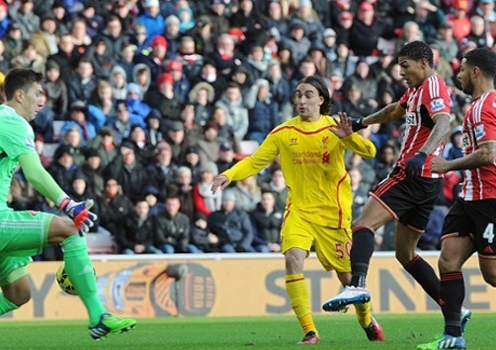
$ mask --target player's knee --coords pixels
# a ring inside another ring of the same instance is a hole
[[[50,225],[49,233],[48,238],[50,244],[56,243],[60,243],[69,237],[77,233],[78,231],[74,223],[71,219],[63,217],[54,217]]]
[[[483,272],[483,277],[485,282],[491,286],[494,287],[496,287],[496,274],[494,273],[488,274],[484,274]]]

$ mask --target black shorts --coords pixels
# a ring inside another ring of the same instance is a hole
[[[460,198],[459,197],[446,216],[442,231],[442,237],[455,233],[459,236],[472,236],[474,244],[479,255],[492,256],[496,256],[496,199],[490,199],[474,201],[467,201]]]
[[[442,192],[442,179],[438,178],[407,177],[403,169],[396,167],[389,175],[388,177],[381,182],[373,189],[372,193],[382,201],[398,217],[398,221],[406,226],[410,226],[420,231],[424,231],[429,220],[430,215]]]

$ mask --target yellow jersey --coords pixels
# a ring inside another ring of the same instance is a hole
[[[318,121],[313,122],[305,121],[297,116],[274,128],[257,150],[250,156],[245,158],[223,173],[231,181],[237,181],[256,174],[266,167],[279,155],[281,167],[289,190],[286,206],[286,211],[290,210],[305,220],[324,226],[336,228],[351,228],[352,195],[350,179],[345,166],[344,157],[345,150],[349,149],[365,159],[373,158],[377,152],[373,143],[356,133],[342,139],[333,134],[328,128],[337,127],[337,121],[331,116],[321,115]]]

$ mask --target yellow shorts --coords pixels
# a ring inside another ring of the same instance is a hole
[[[350,258],[351,242],[351,230],[342,228],[334,228],[318,225],[303,219],[293,212],[286,212],[286,216],[281,231],[282,254],[291,248],[299,248],[309,252],[314,241],[316,254],[320,262],[326,271],[351,272]]]

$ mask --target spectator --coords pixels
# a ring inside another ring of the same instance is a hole
[[[214,177],[218,175],[218,170],[214,162],[207,162],[204,164],[202,164],[200,180],[198,183],[193,186],[193,198],[195,206],[196,211],[204,214],[208,216],[214,211],[221,209],[222,193],[219,191],[214,194],[211,190],[212,182],[213,184]]]
[[[275,205],[276,211],[284,212],[286,208],[286,203],[289,190],[286,183],[282,170],[279,164],[275,163],[269,168],[269,177],[262,185],[262,190],[267,191],[271,191],[274,193],[276,201]]]
[[[70,19],[65,7],[64,1],[60,0],[55,0],[52,5],[51,8],[53,15],[55,18],[57,25],[57,34],[59,35],[63,33],[69,33],[70,21]]]
[[[468,0],[453,0],[453,13],[447,14],[447,21],[452,25],[453,29],[453,35],[456,39],[458,43],[470,33],[471,29],[471,24],[469,18],[467,17],[468,7]]]
[[[45,67],[46,75],[45,81],[43,82],[43,86],[47,93],[47,98],[46,105],[54,111],[55,115],[55,119],[60,120],[64,119],[67,112],[68,104],[68,95],[66,83],[61,79],[61,72],[59,64],[54,60],[48,60]]]
[[[122,24],[119,17],[114,14],[110,14],[106,19],[105,28],[95,40],[94,38],[94,42],[98,42],[100,39],[104,40],[107,49],[109,54],[113,59],[117,58],[121,48],[122,44],[130,40],[129,36],[123,31]]]
[[[355,71],[356,64],[357,60],[356,57],[351,57],[349,47],[344,43],[339,43],[337,47],[337,59],[333,63],[333,72],[340,71],[343,77],[347,78],[352,75]]]
[[[0,1],[0,38],[2,38],[7,35],[6,34],[9,26],[12,21],[9,17],[8,5],[7,5],[4,0]]]
[[[214,52],[214,41],[216,37],[212,30],[212,23],[209,16],[203,15],[198,17],[196,21],[195,25],[192,29],[188,30],[186,34],[191,36],[194,40],[195,44],[195,52],[202,56],[206,57],[210,55]]]
[[[105,181],[105,185],[103,194],[97,198],[100,212],[100,225],[107,229],[113,236],[118,235],[125,220],[133,211],[133,204],[127,196],[123,194],[122,189],[116,178],[108,177]]]
[[[291,53],[292,59],[292,63],[295,65],[299,64],[299,63],[307,53],[311,46],[311,41],[306,37],[305,28],[305,23],[298,19],[293,19],[289,25],[289,32],[287,36],[281,38],[281,42]]]
[[[450,141],[445,147],[443,151],[443,157],[448,160],[452,160],[463,156],[463,129],[461,125],[457,125],[452,131],[450,137]]]
[[[217,123],[219,127],[218,133],[218,137],[219,137],[231,143],[235,152],[238,152],[240,148],[240,139],[236,135],[232,126],[228,124],[227,119],[227,115],[226,111],[224,107],[217,106],[212,110],[211,120]]]
[[[276,60],[272,60],[268,66],[267,75],[267,79],[269,83],[269,90],[271,95],[271,99],[276,103],[277,109],[277,120],[281,121],[287,120],[292,113],[292,105],[290,100],[291,96],[290,83],[288,78],[282,74],[280,62]]]
[[[354,17],[352,13],[348,11],[341,11],[338,16],[337,20],[335,21],[336,25],[334,27],[335,32],[336,30],[337,38],[336,42],[339,46],[339,44],[344,44],[349,47],[349,37],[351,28],[354,22]]]
[[[260,202],[262,198],[262,193],[261,189],[258,185],[256,176],[251,176],[237,182],[230,190],[234,195],[236,204],[236,208],[244,211],[249,212],[253,211]]]
[[[101,15],[97,14],[95,6],[92,2],[85,2],[83,10],[79,13],[80,17],[84,20],[87,26],[87,33],[90,38],[95,38],[104,28],[104,20]]]
[[[159,195],[158,199],[161,201],[165,200],[167,186],[173,182],[176,170],[178,165],[173,160],[173,155],[171,145],[164,141],[162,141],[157,144],[156,148],[155,161],[146,168],[150,179],[150,183],[158,189],[159,189]]]
[[[112,97],[116,100],[125,100],[127,97],[127,74],[124,68],[119,65],[117,65],[112,68],[108,81],[112,88]]]
[[[175,93],[173,88],[174,80],[170,73],[163,73],[158,76],[157,81],[156,88],[151,88],[146,94],[144,100],[149,106],[158,110],[159,110],[165,120],[169,122],[180,120],[180,113],[183,105],[183,101],[178,94]]]
[[[116,59],[117,66],[112,69],[116,69],[118,67],[124,70],[123,77],[127,78],[126,79],[125,83],[129,83],[132,82],[133,72],[135,65],[134,61],[133,61],[137,48],[135,45],[130,42],[124,42],[121,46],[119,55]],[[126,99],[120,95],[115,98],[122,99]],[[120,83],[119,86],[113,86],[119,89],[118,92],[120,91]],[[110,82],[112,83],[112,79]]]
[[[157,229],[156,221],[155,217],[149,215],[149,203],[143,198],[135,201],[134,209],[130,216],[126,216],[124,223],[118,232],[115,233],[116,240],[119,246],[121,254],[161,254],[161,251],[154,246],[154,236]]]
[[[94,75],[94,69],[92,61],[88,58],[81,58],[78,63],[75,76],[67,81],[69,101],[71,103],[77,100],[85,101],[89,101],[92,95],[93,91],[97,88],[98,82]]]
[[[177,10],[177,16],[179,20],[179,32],[183,35],[190,29],[194,27],[195,25],[194,15],[192,9],[189,7],[182,7]]]
[[[223,107],[226,112],[226,121],[233,129],[236,136],[239,140],[243,140],[248,130],[249,121],[248,110],[244,107],[243,100],[239,86],[235,83],[229,83],[220,99],[215,105],[216,106]]]
[[[134,81],[141,85],[143,85],[136,80],[136,75],[138,64],[142,63],[146,65],[149,70],[149,74],[148,78],[145,82],[149,83],[151,78],[151,83],[155,84],[158,78],[163,72],[163,67],[165,59],[167,52],[167,48],[168,44],[166,38],[160,35],[156,35],[158,36],[153,37],[151,44],[151,53],[147,51],[138,52],[134,57],[134,61],[136,65],[134,73],[133,72]]]
[[[281,250],[279,233],[283,220],[283,213],[275,209],[275,194],[271,191],[266,190],[262,191],[261,200],[257,205],[255,209],[249,213],[255,230],[253,246],[257,252],[280,252]]]
[[[192,178],[192,183],[197,183],[200,179],[201,172],[202,166],[201,168],[202,162],[200,156],[201,151],[198,145],[194,145],[188,147],[185,152],[185,160],[183,165],[189,168],[191,172]]]
[[[79,57],[74,49],[75,45],[74,44],[72,35],[68,32],[63,32],[58,35],[58,52],[48,57],[47,61],[55,61],[58,65],[60,69],[60,79],[68,85],[73,75],[73,71],[78,65]],[[91,74],[85,75],[87,78],[93,74],[91,69]]]
[[[130,83],[126,85],[127,92],[126,101],[128,109],[130,114],[133,118],[132,123],[136,123],[141,125],[148,115],[151,113],[152,109],[148,104],[143,101],[143,87],[136,83]],[[158,110],[161,119],[163,118]],[[144,72],[148,71],[145,68],[143,71]]]
[[[267,14],[268,26],[269,30],[274,33],[277,33],[280,37],[287,36],[288,28],[287,21],[284,15],[283,16],[283,11],[281,1],[277,0],[267,1],[267,9],[265,13]]]
[[[381,147],[378,152],[377,160],[374,165],[375,176],[376,175],[374,184],[378,183],[385,179],[389,173],[393,170],[396,160],[396,150],[394,146],[388,143],[384,143]]]
[[[56,117],[56,116],[52,109],[45,103],[43,107],[38,113],[35,119],[33,119],[30,123],[34,130],[35,134],[39,135],[45,140],[49,143],[59,141],[54,139],[54,130],[53,123]],[[46,101],[47,97],[47,90],[43,88],[42,99]]]
[[[419,28],[423,34],[424,40],[429,43],[435,39],[437,32],[438,28],[444,23],[446,23],[446,17],[441,9],[431,4],[429,0],[419,0],[415,5],[415,12],[412,20],[419,24]]]
[[[217,68],[219,75],[222,75],[226,80],[232,74],[234,69],[238,66],[244,61],[244,57],[239,51],[235,49],[235,44],[233,38],[227,33],[225,33],[220,35],[217,42],[216,47],[212,55],[213,64]]]
[[[216,162],[216,165],[218,169],[219,173],[220,173],[226,170],[234,165],[237,161],[235,158],[235,154],[232,143],[228,141],[223,141],[220,145],[218,158]]]
[[[75,125],[65,131],[61,140],[60,139],[60,143],[65,145],[69,147],[69,151],[72,153],[74,163],[79,167],[84,163],[85,159],[84,152],[85,154],[85,148],[83,145],[83,140],[79,130]]]
[[[165,19],[166,25],[164,35],[167,40],[168,44],[168,50],[167,59],[171,59],[175,58],[178,51],[181,36],[179,30],[179,25],[180,23],[178,18],[174,15],[170,15]]]
[[[144,167],[146,167],[154,162],[156,151],[155,146],[150,143],[147,137],[145,130],[139,125],[134,124],[132,127],[129,137],[125,142],[131,142],[134,146],[136,151],[136,155],[138,159]]]
[[[268,27],[268,21],[258,10],[254,5],[254,0],[241,0],[239,3],[239,8],[237,12],[232,14],[230,18],[230,28],[240,28],[246,39],[244,45],[248,47],[257,42],[267,33]]]
[[[182,101],[188,101],[188,94],[190,90],[190,83],[188,79],[183,75],[183,66],[179,60],[173,59],[168,62],[166,66],[166,71],[169,72],[173,79],[173,84],[174,92],[179,96]]]
[[[86,22],[83,18],[75,18],[72,24],[71,32],[74,45],[74,50],[79,57],[87,55],[90,47],[92,43],[92,38],[88,34],[88,28]]]
[[[229,17],[226,10],[226,0],[210,0],[210,7],[207,16],[208,16],[208,20],[211,26],[211,31],[214,38],[219,38],[223,33],[227,33],[229,29],[230,25],[229,21]]]
[[[88,121],[88,117],[89,113],[88,107],[85,102],[77,100],[72,103],[70,108],[69,115],[69,120],[64,123],[60,131],[60,137],[63,139],[67,131],[73,127],[77,129],[81,136],[82,140],[82,145],[85,146],[93,139],[96,137],[96,126],[92,123]]]
[[[212,252],[219,252],[219,237],[212,233],[208,225],[208,218],[203,213],[197,212],[194,216],[191,227],[191,242],[203,252],[209,253]]]
[[[155,36],[164,34],[165,28],[165,21],[163,17],[160,12],[160,5],[158,0],[146,0],[142,2],[144,13],[138,16],[138,22],[146,28],[147,38],[148,39],[154,38]]]
[[[356,86],[361,92],[360,98],[366,102],[366,107],[372,109],[377,109],[378,105],[377,99],[378,95],[378,79],[371,70],[369,65],[365,58],[362,58],[357,61],[354,74],[345,81],[344,86],[344,91],[349,91],[352,86]],[[354,114],[349,114],[352,115],[356,117]]]
[[[78,172],[82,174],[87,180],[87,185],[89,190],[97,197],[101,196],[103,192],[104,188],[104,182],[102,174],[101,158],[99,152],[95,149],[89,148],[84,151],[85,162],[79,167]]]
[[[100,80],[90,99],[89,103],[99,109],[104,116],[106,121],[112,117],[116,115],[116,100],[113,96],[113,88],[111,84],[106,80]]]
[[[49,166],[47,170],[54,179],[66,193],[70,189],[73,177],[78,168],[74,161],[71,151],[69,146],[62,144],[55,151],[52,163]]]
[[[460,51],[462,51],[464,40],[467,40],[475,43],[478,48],[486,47],[490,47],[489,43],[490,43],[489,37],[487,31],[486,23],[483,17],[475,15],[470,18],[471,26],[471,31],[460,43]]]
[[[92,140],[88,147],[97,150],[101,160],[101,166],[104,170],[108,164],[117,156],[118,152],[117,146],[114,138],[114,134],[111,128],[104,126],[99,130],[96,138]]]
[[[13,21],[9,25],[7,29],[7,33],[2,39],[5,48],[4,55],[4,59],[8,62],[9,66],[12,59],[20,54],[22,49],[23,39],[21,28],[19,24]]]
[[[396,41],[395,48],[395,52],[399,52],[399,51],[405,44],[410,43],[414,41],[424,41],[424,35],[420,28],[418,23],[412,20],[404,22],[403,24],[400,37]]]
[[[150,144],[156,147],[159,142],[163,140],[165,136],[165,132],[162,123],[162,118],[160,112],[153,108],[145,119],[146,126],[147,138],[149,140]]]
[[[294,18],[301,20],[305,25],[305,34],[307,38],[311,41],[312,45],[320,44],[322,42],[323,34],[325,28],[321,22],[318,14],[313,8],[312,2],[309,0],[299,0],[299,5],[293,13]]]
[[[200,251],[197,247],[190,243],[190,221],[188,217],[179,211],[181,204],[179,196],[170,194],[165,201],[165,211],[157,215],[157,229],[155,235],[155,244],[161,251],[167,254],[182,253],[200,253]]]
[[[11,61],[11,68],[30,68],[40,73],[45,74],[45,59],[37,52],[36,48],[33,43],[28,40],[23,40],[22,45],[21,51],[20,55],[13,57]]]
[[[225,253],[246,252],[256,252],[252,245],[254,237],[249,215],[244,211],[236,208],[235,195],[227,189],[222,196],[222,205],[220,209],[213,212],[208,216],[208,224],[212,232],[219,238],[219,242],[221,247],[220,251]]]
[[[179,197],[181,204],[180,212],[184,213],[192,221],[195,213],[195,209],[193,195],[193,189],[194,183],[191,169],[186,166],[181,166],[175,171],[174,178],[174,183],[168,186],[168,193],[175,193]]]
[[[192,88],[189,92],[189,102],[193,105],[195,113],[194,123],[198,125],[203,127],[209,118],[213,109],[212,103],[214,100],[215,92],[213,86],[206,82],[200,82],[195,85]]]
[[[224,141],[218,137],[219,125],[214,121],[208,121],[203,128],[203,134],[201,138],[197,141],[198,149],[200,157],[200,163],[204,164],[209,161],[216,162],[218,158],[220,144]]]
[[[40,19],[33,11],[34,5],[33,0],[21,0],[18,2],[14,2],[9,12],[12,20],[16,22],[20,26],[23,38],[29,38],[40,26]]]
[[[358,118],[363,117],[374,112],[375,110],[374,106],[370,105],[369,100],[362,98],[363,92],[362,88],[358,85],[353,82],[345,91],[345,97],[342,105],[343,109],[343,112],[345,112],[349,115]]]
[[[145,168],[137,159],[135,147],[131,142],[125,141],[120,146],[120,151],[116,157],[112,160],[104,170],[104,176],[115,178],[121,186],[124,194],[134,201],[141,199],[144,189],[150,182],[150,175]]]
[[[88,50],[88,54],[91,58],[91,60],[95,69],[94,72],[95,77],[99,80],[106,80],[108,81],[111,75],[111,70],[115,65],[117,56],[113,56],[110,52],[109,48],[104,38],[102,37],[96,39],[92,47]],[[119,50],[120,53],[120,47]]]
[[[148,202],[149,206],[149,215],[152,216],[156,216],[160,213],[164,211],[164,204],[158,200],[159,198],[159,191],[156,187],[152,185],[149,185],[145,188],[144,193],[144,197],[147,202]]]
[[[353,202],[352,207],[352,220],[358,217],[362,211],[365,204],[368,198],[368,192],[372,186],[365,184],[367,183],[362,182],[362,175],[359,168],[355,167],[351,167],[348,171],[350,177]]]
[[[196,80],[198,75],[200,74],[201,69],[204,60],[201,54],[197,53],[194,38],[188,35],[183,35],[180,40],[180,42],[177,54],[177,59],[181,62],[185,76],[190,82]]]

